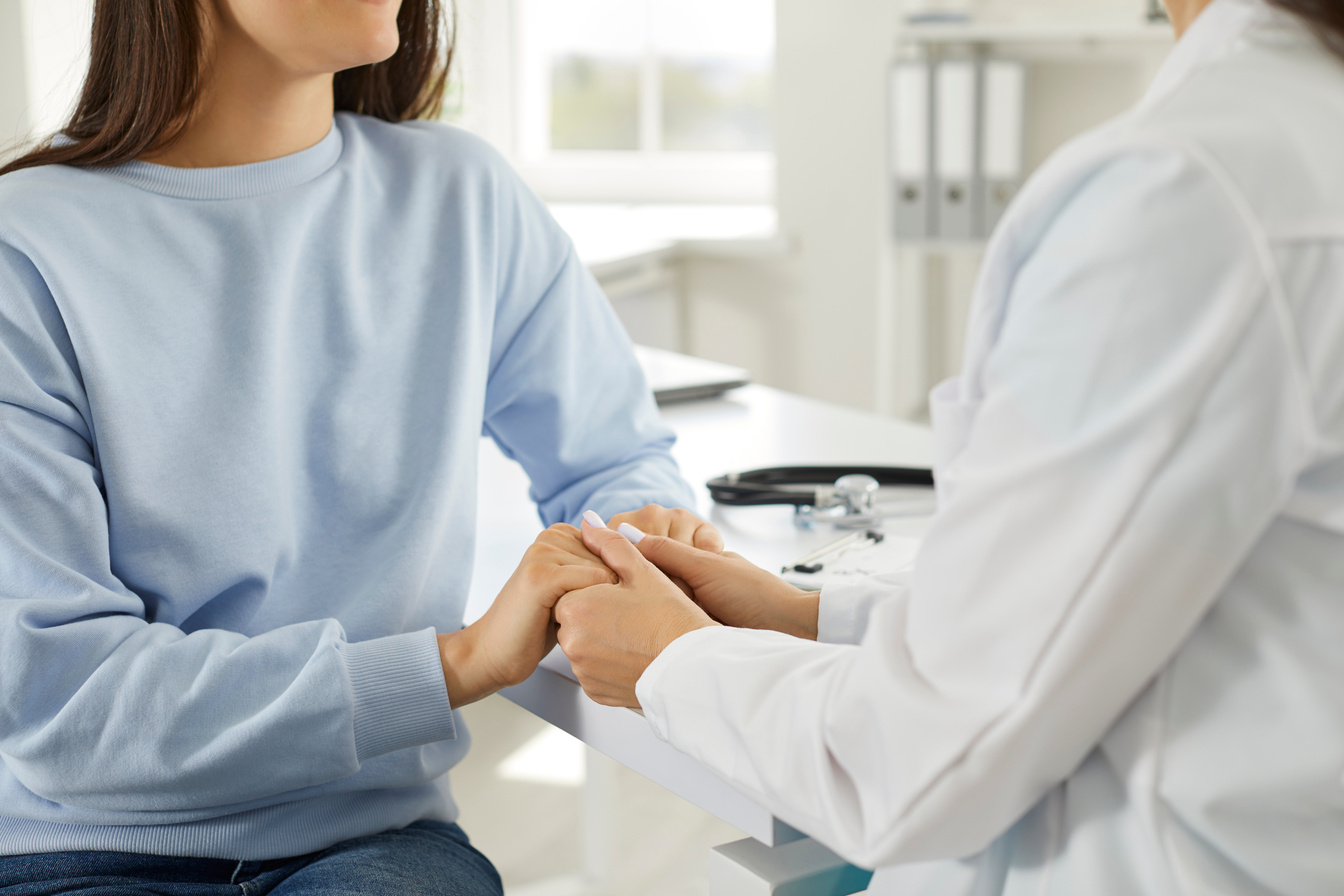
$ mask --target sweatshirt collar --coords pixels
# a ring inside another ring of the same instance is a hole
[[[315,145],[287,156],[250,164],[212,168],[181,168],[141,161],[133,161],[108,169],[106,173],[142,189],[161,194],[185,199],[218,200],[250,198],[278,192],[310,182],[333,167],[343,151],[343,137],[337,122],[333,121],[332,126],[325,137]]]

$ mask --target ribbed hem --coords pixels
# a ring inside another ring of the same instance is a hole
[[[81,851],[105,851],[167,856],[259,861],[304,855],[356,837],[401,828],[420,820],[455,821],[458,810],[447,792],[446,778],[442,787],[433,782],[410,788],[339,794],[275,805],[202,821],[160,825],[117,825],[65,824],[0,816],[0,856]]]
[[[355,709],[354,722],[355,745],[359,761],[405,749],[456,738],[456,725],[449,701],[434,629],[341,645],[341,652],[352,685]]]
[[[194,200],[220,200],[249,198],[278,192],[310,182],[333,167],[342,154],[344,143],[338,123],[334,123],[324,138],[312,147],[284,157],[251,164],[212,168],[181,168],[140,161],[133,161],[108,169],[106,173],[142,189],[165,195]]]

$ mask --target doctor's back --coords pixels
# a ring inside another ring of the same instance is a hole
[[[972,333],[964,396],[994,378],[1000,344],[1013,339],[1015,286],[996,293],[994,283],[1041,276],[1010,254],[1073,224],[1072,249],[1101,256],[1112,235],[1075,214],[1126,184],[1164,184],[1172,193],[1131,223],[1170,235],[1166,209],[1189,201],[1189,230],[1138,258],[1128,288],[1138,291],[1162,278],[1172,306],[1163,325],[1185,331],[1172,340],[1171,393],[1187,391],[1189,416],[1170,415],[1162,385],[1120,403],[1152,414],[1140,426],[1172,430],[1168,451],[1126,513],[1189,514],[1188,528],[1155,532],[1145,550],[1171,599],[1201,614],[1187,638],[1083,762],[977,861],[981,886],[1007,894],[1274,893],[1314,896],[1344,893],[1344,63],[1302,22],[1258,0],[1215,0],[1185,38],[1137,111],[1068,148],[1040,178],[992,249]],[[1143,600],[1132,618],[1122,612],[1106,624],[1143,655]],[[1115,341],[1098,352],[1122,345],[1130,321],[1102,302]],[[1143,589],[1144,575],[1117,571],[1103,558],[1089,575],[1123,577]],[[1200,483],[1222,480],[1222,501],[1199,502]],[[1209,258],[1208,276],[1171,284],[1192,272],[1191,255]],[[1152,316],[1152,306],[1136,293],[1133,303]]]

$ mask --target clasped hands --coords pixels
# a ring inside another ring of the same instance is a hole
[[[526,679],[545,655],[559,642],[585,691],[594,701],[608,705],[638,707],[634,686],[647,667],[671,642],[692,631],[717,625],[774,630],[805,638],[816,638],[818,595],[800,590],[736,554],[725,552],[719,531],[690,512],[653,506],[614,517],[604,525],[594,513],[586,515],[581,529],[559,523],[541,533],[484,617],[464,630],[438,637],[450,702],[459,707]]]

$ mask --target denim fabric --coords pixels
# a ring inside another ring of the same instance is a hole
[[[84,896],[503,896],[502,882],[490,861],[470,845],[467,835],[456,824],[422,821],[401,829],[345,841],[320,852],[298,857],[257,862],[153,856],[110,852],[78,852],[0,857],[0,896],[52,896],[57,893]]]

